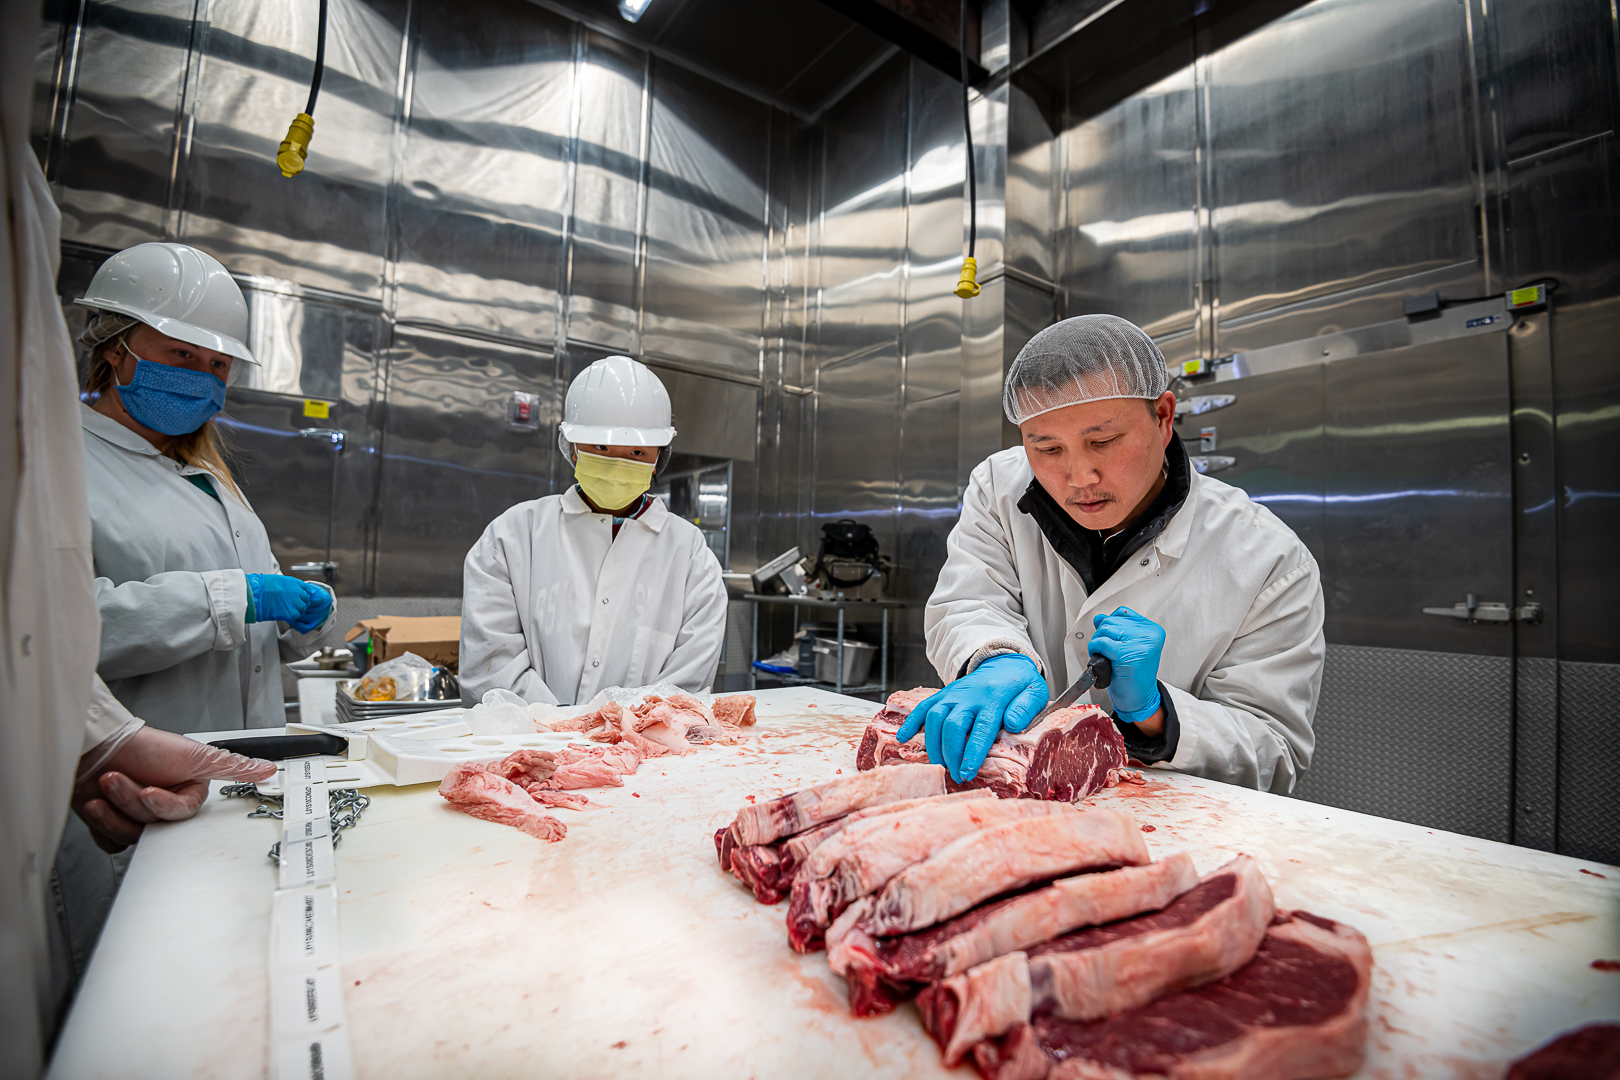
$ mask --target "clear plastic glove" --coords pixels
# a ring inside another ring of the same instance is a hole
[[[208,794],[208,780],[259,781],[274,775],[276,764],[222,751],[199,741],[143,725],[122,743],[111,756],[97,763],[94,749],[81,760],[91,766],[80,770],[71,803],[102,849],[113,853],[137,842],[146,823],[183,820],[195,815]]]
[[[1049,700],[1049,688],[1033,660],[1020,654],[1001,654],[985,660],[974,670],[914,707],[897,735],[902,742],[914,737],[919,729],[926,730],[925,743],[930,762],[944,765],[949,775],[960,784],[975,778],[1002,728],[1016,733],[1025,730]]]
[[[251,622],[273,621],[286,622],[296,631],[304,633],[319,627],[332,607],[332,594],[317,584],[285,575],[245,574],[252,601],[249,616]]]
[[[1162,627],[1129,608],[1119,607],[1113,613],[1094,616],[1095,633],[1089,645],[1089,652],[1107,657],[1113,665],[1112,682],[1108,689],[1118,717],[1126,722],[1141,723],[1152,718],[1161,706],[1161,696],[1158,686],[1158,673],[1162,651],[1166,636]]]

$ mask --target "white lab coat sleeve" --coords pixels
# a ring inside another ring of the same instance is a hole
[[[925,608],[924,625],[927,656],[944,681],[954,680],[965,665],[969,671],[991,655],[1015,651],[1029,656],[1045,674],[1045,668],[1031,640],[1023,605],[1023,595],[1009,539],[995,510],[990,485],[990,461],[975,468],[964,496],[962,514],[947,538],[947,558]]]
[[[1194,695],[1175,687],[1166,687],[1179,720],[1179,741],[1169,767],[1240,786],[1288,794],[1310,761],[1314,745],[1312,723],[1320,691],[1325,656],[1324,603],[1317,563],[1307,555],[1302,563],[1282,573],[1258,595],[1237,635]]]
[[[93,676],[93,683],[80,759],[116,736],[129,733],[144,725],[144,721],[133,716],[113,695],[99,676]]]
[[[649,683],[668,681],[696,694],[712,688],[724,644],[727,614],[727,595],[719,562],[698,533],[694,539],[687,579],[682,622],[671,654]]]
[[[530,703],[558,704],[559,700],[533,665],[524,631],[520,605],[528,601],[515,595],[500,519],[490,524],[464,561],[464,587],[458,674],[464,701],[480,702],[484,693],[495,688],[509,690]],[[525,535],[516,542],[529,542]]]
[[[158,574],[145,580],[115,585],[109,578],[95,578],[95,592],[102,625],[99,673],[106,679],[125,678],[163,670],[211,650],[231,651],[242,646],[247,640],[246,624],[247,588],[244,571],[238,569],[197,572],[179,571]]]

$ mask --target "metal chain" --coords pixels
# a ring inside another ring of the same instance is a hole
[[[330,834],[334,847],[340,842],[342,832],[357,825],[362,814],[371,804],[370,797],[353,788],[337,788],[328,791]],[[283,795],[261,794],[253,783],[242,783],[222,786],[221,795],[233,798],[257,798],[262,801],[246,816],[250,818],[267,818],[282,819],[284,815]],[[279,865],[281,845],[279,841],[268,851],[268,858]]]

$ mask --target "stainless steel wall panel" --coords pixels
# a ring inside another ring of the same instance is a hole
[[[1329,544],[1324,529],[1324,366],[1315,365],[1221,384],[1218,389],[1235,397],[1234,403],[1203,414],[1179,416],[1175,426],[1190,454],[1199,454],[1200,431],[1209,426],[1215,429],[1218,453],[1235,458],[1237,464],[1218,473],[1218,479],[1244,489],[1253,500],[1267,507],[1299,536],[1322,564]],[[1213,388],[1192,387],[1177,391],[1182,399],[1210,393]]]
[[[1503,91],[1499,107],[1503,155],[1511,162],[1613,129],[1620,82],[1614,35],[1614,8],[1604,0],[1561,0],[1557,3],[1522,3],[1490,6],[1490,49]]]
[[[826,362],[895,342],[901,320],[903,259],[906,242],[905,211],[908,59],[898,55],[868,79],[857,92],[839,103],[825,118],[825,174],[817,253],[820,264],[817,347],[818,362]]]
[[[1474,593],[1481,602],[1513,603],[1512,490],[1507,343],[1505,334],[1495,333],[1412,346],[1323,365],[1325,498],[1322,555],[1329,642],[1509,657],[1512,651],[1511,626],[1421,615],[1424,607],[1450,607]],[[1248,379],[1219,385],[1240,389]]]
[[[1578,662],[1559,663],[1560,743],[1560,776],[1558,814],[1559,851],[1564,854],[1611,864],[1620,864],[1620,798],[1616,798],[1616,778],[1620,776],[1620,734],[1615,704],[1620,698],[1620,665]]]
[[[549,494],[557,415],[553,410],[542,416],[540,431],[512,431],[505,424],[507,397],[514,390],[540,394],[543,402],[555,402],[553,358],[549,354],[415,328],[396,329],[391,353],[388,396],[378,494],[375,592],[402,595],[453,595],[460,592],[463,556],[490,521],[515,503]]]
[[[1065,316],[1102,312],[1130,319],[1155,337],[1191,328],[1194,320],[1199,236],[1196,90],[1191,66],[1064,133],[1064,186],[1059,239]]]
[[[176,150],[176,129],[182,114],[194,28],[194,0],[133,0],[124,4],[95,0],[84,5],[76,83],[69,91],[74,97],[58,162],[51,162],[65,239],[116,249],[165,237]]]
[[[907,171],[906,274],[902,348],[905,359],[904,399],[907,404],[960,390],[963,301],[954,295],[964,251],[964,158],[960,86],[924,64],[911,65],[908,113],[910,127]],[[948,467],[954,489],[954,449]]]
[[[243,290],[250,312],[249,345],[259,365],[247,365],[239,387],[296,397],[342,400],[361,406],[371,401],[376,351],[379,343],[382,316],[379,309],[332,302],[249,286]]]
[[[396,311],[398,318],[553,345],[555,337],[563,226],[568,207],[569,108],[573,86],[573,25],[541,7],[518,0],[486,0],[473,20],[461,8],[418,4],[408,133],[404,145],[397,217]]]
[[[754,386],[673,369],[652,361],[657,374],[669,392],[677,435],[672,447],[677,452],[749,462],[755,460],[758,442],[759,389]]]
[[[297,563],[328,560],[327,538],[330,522],[330,560],[339,564],[334,586],[343,597],[358,594],[367,588],[375,498],[376,433],[371,423],[371,400],[333,402],[329,416],[318,420],[303,416],[302,400],[238,387],[232,389],[222,423],[232,452],[233,470],[242,488],[267,530],[272,550],[285,574]],[[342,430],[346,436],[343,452],[336,455],[330,439],[300,436],[300,430],[318,427]],[[335,455],[337,498],[332,498]]]
[[[1301,799],[1503,842],[1510,840],[1511,807],[1512,661],[1502,657],[1330,644],[1314,729],[1317,740],[1310,768],[1301,776],[1294,794]],[[1425,746],[1428,736],[1443,732],[1432,751]],[[1413,717],[1422,717],[1422,730],[1415,729]]]
[[[892,628],[896,650],[893,657],[895,684],[905,687],[934,684],[938,677],[927,659],[923,628],[923,604],[932,592],[946,555],[945,540],[959,513],[956,458],[960,423],[960,391],[907,404],[903,411],[899,459],[900,503],[897,544],[892,554],[901,575],[896,594],[914,600],[913,605],[900,611]]]
[[[328,14],[326,66],[305,170],[292,180],[281,175],[273,159],[290,121],[306,106],[318,28],[316,5],[210,4],[210,22],[202,54],[178,238],[210,251],[234,270],[381,300],[385,249],[385,208],[394,134],[394,115],[407,0],[333,0]]]
[[[822,522],[851,517],[872,527],[884,551],[894,552],[896,537],[895,514],[898,504],[898,442],[895,419],[899,412],[900,361],[893,347],[821,368],[816,379],[814,516],[811,525],[812,548]]]
[[[645,85],[647,66],[646,54],[595,32],[582,30],[582,50],[576,73],[577,130],[573,142],[575,168],[568,284],[569,292],[568,337],[622,352],[636,352],[638,259]]]
[[[1057,275],[1056,249],[1062,144],[1036,103],[1020,87],[1007,87],[1007,119],[1005,207],[1005,264],[1015,270],[1042,281],[1055,282]]]
[[[1322,294],[1447,266],[1475,256],[1479,178],[1475,172],[1465,8],[1454,0],[1319,0],[1214,53],[1208,60],[1215,253],[1218,260],[1218,318],[1227,319]]]
[[[771,116],[766,106],[670,65],[655,66],[648,162],[645,281],[642,308],[642,348],[644,352],[759,375],[764,310],[765,206]]]
[[[1592,663],[1620,663],[1620,574],[1615,571],[1615,537],[1620,536],[1620,471],[1615,468],[1615,448],[1620,445],[1620,390],[1616,378],[1615,342],[1620,340],[1620,298],[1555,311],[1553,346],[1557,401],[1556,435],[1559,467],[1558,579],[1559,585],[1559,655],[1562,660]]]

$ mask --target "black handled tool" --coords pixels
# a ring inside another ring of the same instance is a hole
[[[321,755],[347,757],[349,741],[341,736],[318,732],[301,734],[220,740],[210,744],[225,751],[263,760],[278,761],[298,757]]]
[[[1107,688],[1111,682],[1112,670],[1111,663],[1106,657],[1099,655],[1091,655],[1087,666],[1078,679],[1057,698],[1051,701],[1036,717],[1031,723],[1031,728],[1050,713],[1072,706],[1079,698],[1093,687]]]

